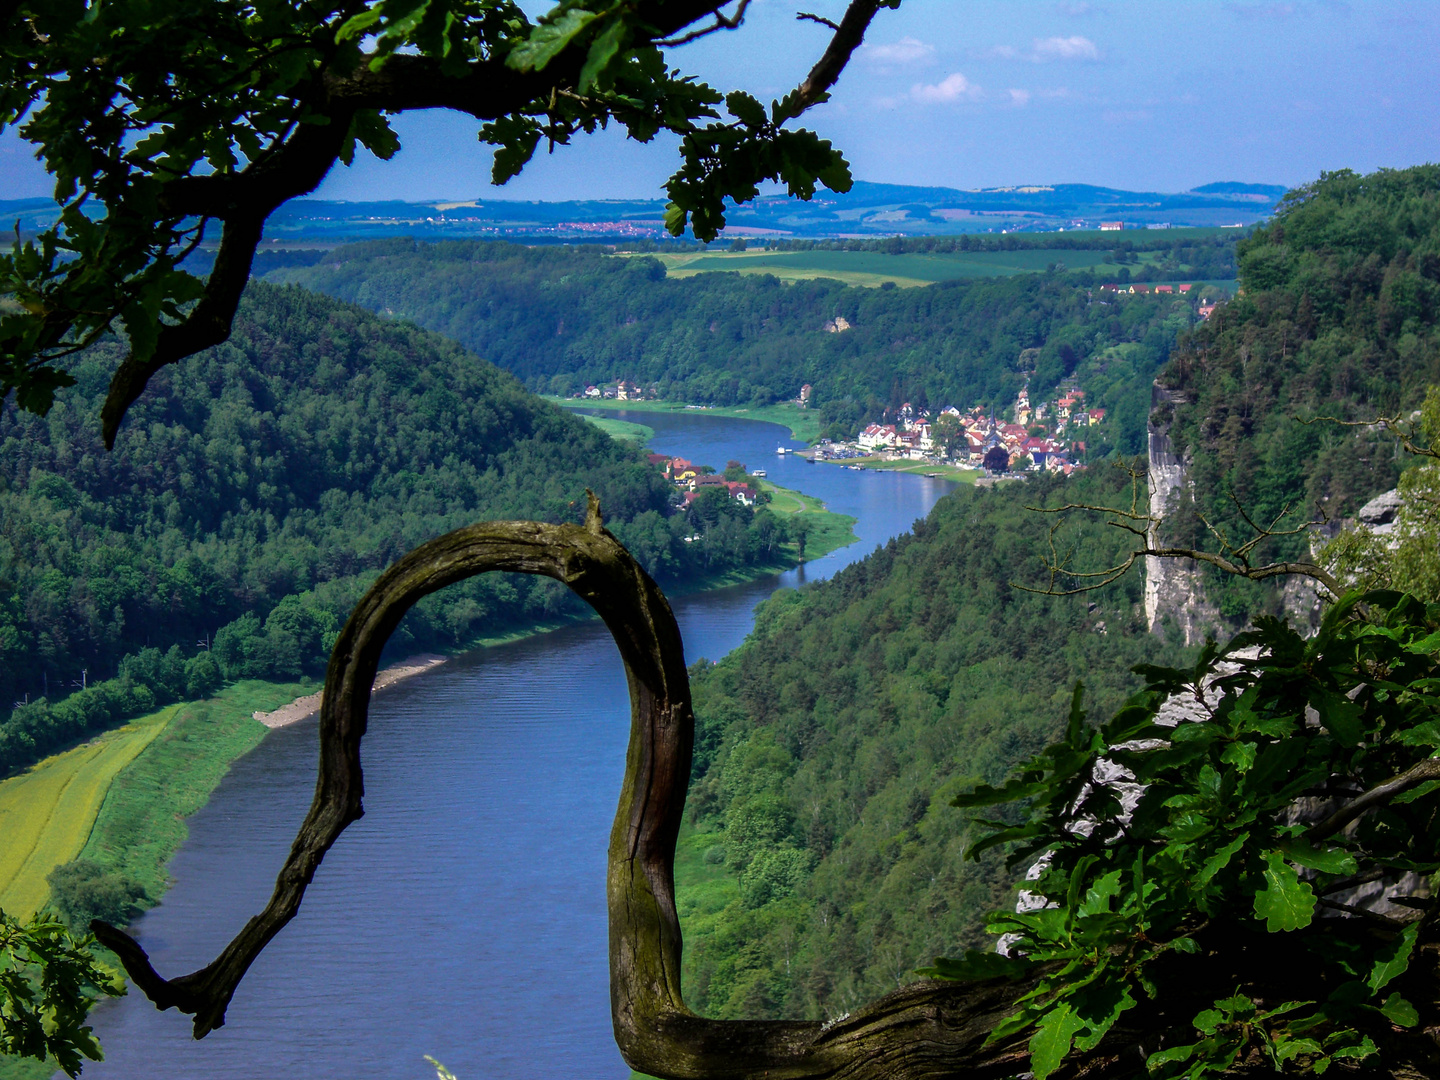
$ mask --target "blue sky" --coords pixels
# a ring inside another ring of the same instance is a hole
[[[906,0],[899,12],[882,11],[830,103],[815,110],[803,121],[843,148],[859,180],[967,187],[1072,182],[1142,190],[1179,191],[1219,179],[1298,185],[1329,169],[1402,167],[1440,158],[1440,3],[1123,0]],[[396,118],[404,149],[388,164],[364,157],[350,170],[338,165],[316,194],[337,199],[494,197],[540,199],[657,197],[676,160],[672,140],[639,145],[613,130],[539,156],[521,177],[499,190],[488,185],[489,152],[476,141],[474,120],[434,111]],[[793,18],[798,9],[839,18],[844,0],[753,0],[744,27],[672,51],[672,61],[724,90],[741,87],[768,101],[798,83],[826,43],[826,29]],[[23,143],[8,133],[0,137],[0,198],[48,194],[49,184]]]

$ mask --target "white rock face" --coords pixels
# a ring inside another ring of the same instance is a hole
[[[1163,634],[1165,619],[1172,619],[1182,632],[1186,645],[1197,644],[1214,631],[1219,622],[1219,611],[1204,596],[1200,569],[1186,560],[1146,557],[1144,599],[1146,624],[1152,633]],[[1181,491],[1189,482],[1185,462],[1173,449],[1169,436],[1169,423],[1157,424],[1152,419],[1148,426],[1148,465],[1149,511],[1152,517],[1162,517],[1174,509]],[[1183,405],[1183,399],[1157,385],[1152,388],[1152,411],[1163,405]],[[1158,538],[1153,534],[1149,539],[1153,547]]]

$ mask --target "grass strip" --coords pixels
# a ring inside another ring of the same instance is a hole
[[[584,413],[580,413],[581,418],[604,431],[613,438],[636,442],[644,446],[654,435],[654,429],[645,425],[610,417],[599,417]]]
[[[100,735],[86,743],[43,760],[25,772],[0,782],[0,834],[6,838],[0,853],[0,907],[17,918],[26,919],[45,905],[49,896],[48,873],[78,857],[90,838],[93,825],[116,776],[136,759],[164,729],[179,707],[171,706]]]
[[[582,399],[545,396],[550,403],[569,409],[598,409],[635,412],[664,412],[701,413],[705,415],[770,422],[787,427],[795,440],[809,443],[818,439],[822,428],[819,415],[792,403],[786,403],[758,406],[703,406],[665,400],[652,400]]]
[[[204,806],[233,761],[258,745],[268,730],[251,716],[255,711],[271,711],[316,688],[313,683],[275,683],[247,680],[232,684],[212,699],[177,706],[168,724],[111,784],[79,857],[113,868],[141,884],[152,901],[158,901],[170,884],[165,866],[189,834],[185,818]]]
[[[807,529],[805,555],[807,561],[813,561],[859,540],[853,529],[857,518],[828,511],[821,499],[795,490],[783,488],[765,479],[759,479],[762,491],[770,493],[772,500],[766,508],[790,524],[801,520],[801,514]]]
[[[846,466],[853,466],[880,471],[890,471],[922,475],[968,484],[972,484],[983,475],[982,471],[949,464],[937,464],[907,460],[885,460],[879,457],[862,458],[820,462],[822,464],[832,464]]]

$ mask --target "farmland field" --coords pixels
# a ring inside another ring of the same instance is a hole
[[[963,278],[1006,276],[1047,270],[1050,264],[1063,264],[1068,269],[1103,269],[1113,272],[1119,267],[1106,262],[1109,252],[1093,250],[1041,249],[1000,252],[971,252],[947,254],[895,254],[825,250],[794,252],[711,252],[655,256],[666,265],[668,276],[683,278],[710,271],[735,271],[751,274],[772,274],[784,281],[832,278],[849,284],[874,287],[890,281],[904,288]]]
[[[0,851],[0,909],[23,919],[44,905],[50,891],[46,878],[52,869],[73,859],[82,851],[114,777],[164,729],[178,707],[171,706],[100,736],[86,744],[44,760],[25,773],[0,782],[0,833],[6,840]]]

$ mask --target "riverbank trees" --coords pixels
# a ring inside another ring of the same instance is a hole
[[[292,679],[320,672],[352,604],[384,567],[430,536],[476,519],[575,520],[589,488],[605,499],[612,526],[656,579],[675,586],[778,560],[787,538],[783,523],[737,505],[684,513],[673,488],[638,450],[525,393],[515,380],[444,339],[305,291],[256,284],[242,307],[231,341],[162,374],[112,452],[105,451],[95,412],[122,347],[102,342],[71,365],[77,379],[45,419],[7,405],[0,417],[0,501],[5,543],[0,552],[0,700],[19,703],[0,726],[0,771],[16,768],[77,737],[173,701],[209,695],[224,678]],[[442,648],[583,610],[564,590],[524,577],[469,582],[420,606],[398,631],[395,649]]]

